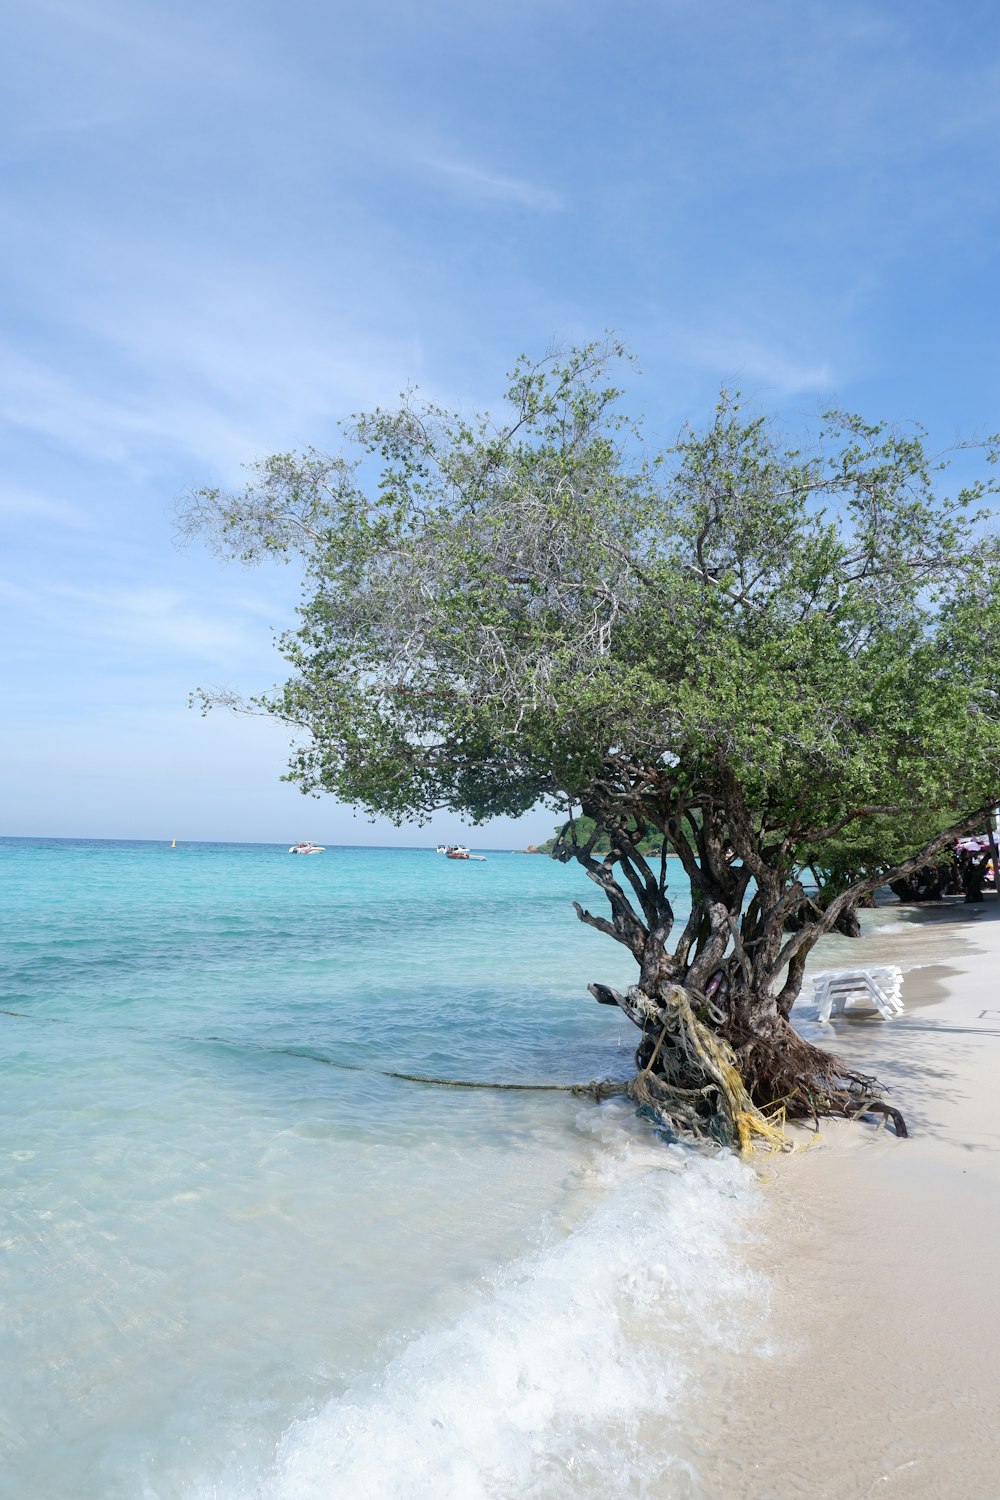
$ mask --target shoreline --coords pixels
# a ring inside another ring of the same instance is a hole
[[[851,946],[855,963],[900,962],[902,947],[916,959],[903,978],[904,1015],[893,1021],[842,1018],[826,1028],[804,1021],[801,1029],[863,1072],[876,1073],[907,1121],[910,1137],[899,1141],[891,1131],[843,1121],[823,1121],[818,1146],[761,1169],[765,1200],[760,1227],[763,1237],[756,1269],[771,1280],[773,1315],[768,1356],[739,1374],[710,1491],[731,1500],[883,1500],[993,1500],[1000,1491],[1000,1341],[994,1315],[1000,1239],[1000,913],[995,900],[978,907],[928,908]]]

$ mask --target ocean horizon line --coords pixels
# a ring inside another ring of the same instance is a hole
[[[119,844],[170,845],[174,842],[172,836],[148,837],[134,837],[95,835],[0,834],[0,842],[95,843]],[[284,840],[219,839],[208,838],[195,839],[178,837],[175,845],[269,848],[288,848]],[[439,841],[433,839],[425,843],[373,844],[332,843],[322,847],[327,850],[337,849],[398,851],[402,850],[435,851]],[[495,853],[527,852],[527,846],[516,850],[507,845],[492,846],[475,844],[468,847]]]

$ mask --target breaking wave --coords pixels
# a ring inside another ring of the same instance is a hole
[[[472,1305],[450,1324],[418,1335],[375,1375],[357,1379],[345,1393],[286,1431],[268,1472],[246,1477],[224,1492],[212,1486],[214,1500],[326,1500],[363,1495],[368,1500],[497,1500],[504,1497],[552,1500],[590,1495],[687,1496],[699,1492],[694,1452],[705,1437],[695,1413],[701,1381],[757,1342],[767,1289],[739,1254],[759,1198],[753,1172],[728,1155],[706,1156],[650,1140],[627,1125],[624,1110],[611,1105],[580,1117],[580,1126],[608,1137],[591,1208],[573,1230],[484,1280]]]

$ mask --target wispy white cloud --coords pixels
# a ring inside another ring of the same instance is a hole
[[[253,32],[215,25],[210,14],[144,0],[36,0],[21,9],[5,30],[5,43],[30,62],[15,72],[0,104],[9,137],[32,140],[50,133],[126,125],[148,117],[170,97],[189,96],[194,88],[210,86],[220,98],[266,87],[268,76],[264,51],[253,46]],[[36,76],[29,63],[41,65]]]
[[[4,345],[0,355],[0,418],[6,450],[0,502],[9,575],[5,699],[11,716],[44,697],[48,718],[32,733],[54,764],[37,782],[38,805],[75,812],[57,768],[72,735],[66,701],[95,716],[95,761],[140,702],[182,704],[187,688],[214,678],[254,685],[278,671],[269,635],[291,612],[294,577],[219,571],[197,551],[171,552],[168,511],[177,492],[202,481],[239,479],[241,462],[275,448],[337,445],[336,417],[393,397],[410,380],[446,405],[494,405],[511,359],[563,330],[583,340],[610,323],[623,331],[649,373],[637,398],[664,434],[702,412],[722,378],[775,407],[834,388],[890,414],[910,410],[947,425],[988,425],[997,400],[993,317],[998,19],[933,0],[903,8],[889,0],[759,0],[572,7],[564,0],[472,8],[458,0],[371,0],[367,6],[142,0],[42,0],[16,8],[3,39],[16,64],[0,107]],[[199,759],[206,729],[179,711],[174,749]],[[137,730],[130,751],[137,766],[158,747],[156,733]],[[170,773],[172,749],[136,805],[149,805]],[[234,736],[217,785],[229,787],[237,754]]]
[[[98,587],[48,581],[41,573],[28,584],[0,579],[0,595],[36,624],[40,623],[74,642],[70,651],[77,652],[83,640],[123,654],[136,666],[153,657],[167,657],[173,666],[185,662],[205,668],[252,659],[266,641],[259,619],[248,620],[225,593],[220,593],[217,613],[206,609],[203,602],[180,590],[146,584],[132,588],[118,586]]]
[[[91,529],[93,520],[82,507],[69,501],[23,488],[0,485],[0,520],[56,525],[75,530]]]
[[[414,164],[450,183],[462,195],[483,200],[510,203],[524,208],[550,213],[562,211],[567,206],[564,194],[525,179],[493,172],[468,161],[453,157],[430,155],[419,155],[413,158]]]
[[[175,388],[171,390],[157,383],[140,394],[127,389],[127,382],[105,381],[99,393],[88,389],[84,383],[43,364],[11,354],[0,360],[0,421],[23,432],[47,438],[60,447],[98,464],[106,463],[138,474],[150,453],[168,448],[214,462],[222,456],[253,453],[252,421],[247,413],[242,422],[216,407],[203,405],[197,393]]]
[[[190,254],[180,262],[154,247],[81,235],[76,281],[48,293],[48,315],[58,319],[61,338],[59,363],[34,350],[9,345],[0,355],[0,424],[45,438],[90,460],[141,473],[150,455],[185,455],[205,471],[230,470],[269,447],[338,440],[334,422],[359,407],[390,398],[420,369],[421,355],[406,327],[401,334],[360,326],[352,307],[332,305],[311,273],[298,284],[232,258]],[[39,269],[23,268],[20,275],[28,296],[39,295],[49,272],[43,260]],[[371,296],[380,295],[381,270],[371,267]],[[91,379],[95,358],[101,365],[101,380]]]
[[[730,332],[691,334],[680,342],[683,360],[692,366],[716,374],[720,379],[752,384],[757,392],[772,399],[831,389],[837,382],[836,373],[830,361],[795,354],[777,340],[773,342],[758,341],[735,330]]]

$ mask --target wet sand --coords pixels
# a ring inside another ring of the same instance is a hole
[[[739,1377],[707,1493],[730,1500],[996,1500],[1000,1493],[1000,912],[992,899],[981,907],[934,907],[893,922],[891,908],[876,914],[885,927],[860,942],[828,949],[818,967],[856,966],[863,961],[902,963],[905,1014],[889,1024],[878,1019],[839,1019],[827,1028],[809,1024],[807,1007],[800,1027],[856,1067],[878,1075],[905,1116],[911,1138],[898,1141],[890,1129],[827,1121],[818,1148],[776,1162],[766,1187],[764,1272],[772,1279],[773,1348]]]

